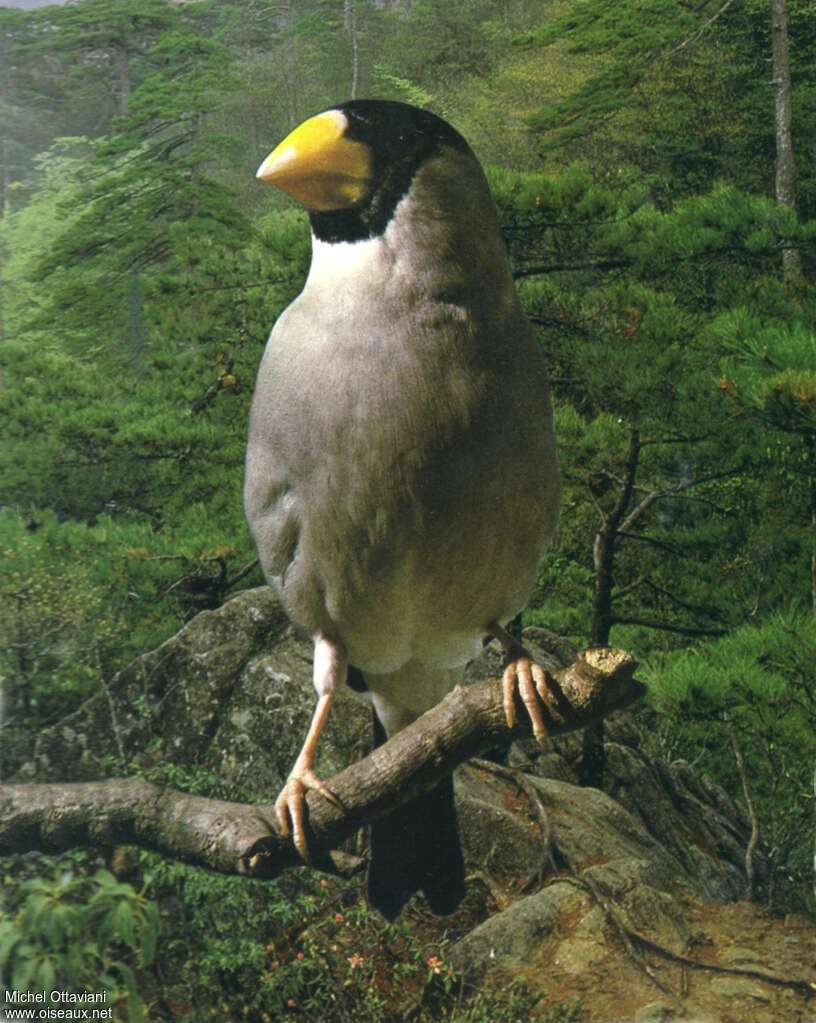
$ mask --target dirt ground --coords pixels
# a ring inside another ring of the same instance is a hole
[[[587,1023],[768,1023],[816,1023],[816,923],[802,916],[774,917],[752,903],[704,905],[691,902],[688,906],[692,937],[684,956],[706,966],[723,966],[791,980],[806,981],[812,986],[812,995],[753,976],[689,967],[649,950],[642,955],[663,991],[624,950],[621,941],[610,934],[608,944],[584,940],[566,931],[547,944],[526,976],[531,985],[547,992],[546,1004],[581,999]]]

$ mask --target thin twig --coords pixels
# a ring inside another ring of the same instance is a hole
[[[553,846],[549,816],[542,800],[534,785],[520,771],[480,758],[473,758],[467,766],[477,768],[505,779],[514,785],[527,799],[532,810],[532,815],[540,831],[543,851],[543,857],[538,869],[534,870],[521,886],[521,892],[529,891],[537,884],[542,884],[548,870],[554,869]]]
[[[564,849],[559,846],[558,851],[571,873],[571,877],[565,880],[571,881],[586,891],[601,910],[605,919],[617,934],[627,954],[638,967],[662,993],[672,996],[673,991],[657,977],[651,966],[639,952],[635,946],[632,939],[637,936],[624,924],[615,908],[603,895],[598,887],[589,875],[579,873]]]
[[[639,933],[628,929],[628,933],[631,939],[650,951],[689,969],[726,974],[759,980],[777,986],[796,991],[808,998],[816,997],[816,982],[803,979],[787,977],[755,969],[734,967],[697,961],[686,956],[676,953]]]
[[[751,833],[745,855],[745,865],[747,884],[745,897],[749,901],[753,900],[755,876],[753,858],[759,839],[759,825],[750,791],[747,772],[741,750],[738,743],[732,720],[726,720],[726,730],[731,747],[734,754],[751,826]]]
[[[667,57],[670,57],[699,39],[708,28],[725,13],[728,8],[733,4],[734,0],[726,0],[726,3],[700,27],[697,31],[687,38],[681,43],[668,52]]]

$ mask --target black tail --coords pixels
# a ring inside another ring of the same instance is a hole
[[[370,862],[367,878],[368,902],[389,920],[395,919],[408,899],[418,891],[422,891],[432,911],[439,915],[447,915],[456,909],[465,895],[464,865],[455,810],[452,776],[448,776],[433,789],[372,824],[370,835]],[[380,722],[374,713],[374,745],[381,745],[386,738]]]

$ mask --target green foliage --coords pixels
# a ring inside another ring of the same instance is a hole
[[[586,642],[592,617],[595,539],[618,501],[634,433],[642,444],[629,511],[650,494],[659,494],[619,544],[613,568],[613,640],[649,663],[654,696],[648,719],[659,752],[687,758],[741,796],[728,728],[741,746],[771,861],[770,900],[793,906],[808,890],[808,775],[813,763],[813,702],[805,679],[813,658],[811,566],[816,485],[813,273],[816,205],[814,20],[807,0],[790,0],[799,217],[771,201],[774,166],[767,3],[580,0],[376,3],[372,0],[295,0],[287,4],[81,0],[28,13],[0,8],[1,370],[0,522],[0,672],[6,680],[0,773],[12,771],[30,755],[34,736],[96,692],[129,659],[164,640],[190,615],[261,579],[240,504],[248,403],[265,336],[305,278],[310,251],[306,216],[253,178],[259,162],[298,120],[349,95],[380,95],[429,106],[457,124],[485,163],[524,305],[550,357],[565,494],[560,529],[526,617]],[[460,1023],[579,1020],[580,1010],[545,1006],[520,985],[468,992],[448,966],[446,944],[406,925],[389,927],[360,907],[356,887],[306,876],[267,886],[142,857],[161,908],[166,971],[138,958],[142,896],[100,896],[108,881],[58,875],[6,907],[7,969],[65,969],[38,913],[24,914],[23,900],[47,900],[74,929],[77,969],[105,966],[126,1012],[128,991],[162,991],[175,1019],[439,1020]],[[218,790],[212,774],[162,763],[151,778],[199,794]],[[796,245],[806,276],[792,287],[782,279],[781,253]],[[84,908],[94,901],[104,943],[84,937]]]
[[[0,553],[5,565],[0,587],[0,671],[4,678],[3,742],[0,748],[0,773],[5,776],[21,765],[39,731],[73,710],[83,700],[96,693],[124,663],[165,640],[195,611],[220,603],[239,575],[249,585],[260,582],[259,572],[240,574],[254,559],[247,536],[241,549],[229,546],[231,535],[225,522],[214,522],[201,504],[191,506],[174,528],[157,531],[144,517],[99,515],[92,524],[76,521],[37,508],[24,515],[0,510]]]
[[[78,530],[69,527],[58,536],[54,517],[50,515],[44,528],[32,519],[26,521],[5,511],[0,512],[0,554],[5,568],[0,586],[0,672],[4,680],[3,719],[4,739],[0,753],[0,776],[6,776],[20,763],[39,730],[75,708],[76,702],[93,692],[112,661],[127,644],[121,611],[107,601],[111,591],[122,585],[107,578],[116,565],[100,560],[100,532],[92,531],[76,544]]]
[[[543,135],[542,143],[551,151],[592,156],[593,161],[638,166],[665,202],[709,188],[724,177],[746,191],[770,193],[773,180],[774,134],[771,91],[767,84],[767,63],[770,58],[770,10],[764,2],[723,5],[711,0],[690,7],[663,0],[624,0],[613,5],[602,0],[577,0],[560,16],[518,37],[522,47],[545,55],[554,48],[581,62],[585,73],[575,87],[559,96],[543,98],[528,122]],[[789,2],[796,154],[801,173],[800,202],[805,215],[812,218],[812,140],[806,126],[816,98],[816,69],[808,55],[813,52],[813,11],[807,0]]]
[[[52,990],[81,994],[85,992],[106,993],[105,1007],[113,1006],[116,1018],[138,1023],[147,1018],[147,1007],[139,991],[139,973],[154,964],[160,920],[155,904],[149,901],[144,890],[138,892],[103,869],[88,877],[60,867],[51,876],[30,880],[19,886],[10,901],[0,909],[0,968],[10,990],[46,992],[48,998]]]
[[[745,626],[717,641],[698,648],[677,652],[654,661],[647,672],[651,702],[658,716],[661,752],[691,760],[736,792],[741,788],[727,729],[732,728],[746,765],[751,797],[756,807],[762,840],[770,858],[767,898],[773,904],[797,909],[805,897],[812,912],[812,800],[813,770],[816,759],[816,697],[811,682],[813,658],[816,654],[816,622],[812,615],[778,615],[757,626]]]
[[[712,330],[727,354],[722,362],[723,376],[721,386],[743,409],[784,433],[816,437],[816,337],[809,309],[807,319],[782,311],[782,315],[773,318],[763,317],[749,308],[741,307],[724,314],[712,324]]]
[[[614,567],[615,617],[666,626],[661,637],[645,625],[624,635],[636,647],[677,645],[696,630],[715,631],[738,621],[754,607],[754,589],[745,590],[745,603],[734,603],[735,566],[748,545],[757,548],[764,525],[753,473],[772,474],[775,460],[771,450],[756,446],[725,397],[718,371],[724,350],[718,311],[740,301],[761,301],[790,223],[772,202],[723,185],[664,209],[655,206],[629,173],[597,175],[587,165],[571,165],[555,175],[493,170],[491,177],[528,314],[544,328],[557,399],[557,427],[566,497],[555,549],[546,563],[531,620],[546,621],[585,642],[595,575],[593,548],[597,532],[620,498],[631,436],[637,430],[641,445],[634,490],[624,514],[629,515],[648,494],[659,495],[620,540]],[[803,600],[808,584],[799,549],[797,583],[788,591]],[[762,602],[769,607],[782,591],[768,588]],[[791,303],[778,301],[788,316]]]
[[[143,863],[152,876],[152,888],[167,908],[168,934],[162,945],[168,983],[164,995],[186,1023],[253,1017],[264,1023],[290,1016],[327,1023],[343,1023],[352,1018],[369,1023],[394,1023],[409,1017],[421,1023],[528,1023],[581,1023],[580,1006],[542,1005],[542,996],[532,994],[519,977],[506,987],[470,991],[447,960],[447,940],[422,938],[405,920],[389,925],[360,902],[358,885],[312,874],[290,874],[271,884],[221,876],[143,855]]]

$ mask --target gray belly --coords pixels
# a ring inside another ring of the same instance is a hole
[[[351,662],[367,672],[389,673],[412,661],[440,667],[457,667],[477,655],[486,626],[494,620],[507,621],[525,605],[536,582],[539,561],[556,521],[559,494],[558,473],[549,433],[542,431],[533,444],[519,450],[453,450],[415,478],[412,486],[399,493],[404,480],[397,477],[389,488],[379,479],[380,506],[359,518],[346,512],[359,502],[339,493],[319,507],[307,503],[295,557],[276,583],[293,617],[310,628],[326,631],[345,643]]]
[[[541,354],[521,319],[484,329],[476,346],[468,319],[429,309],[425,333],[383,327],[383,342],[372,329],[347,329],[342,342],[326,328],[311,345],[289,343],[295,316],[316,316],[319,310],[294,303],[261,369],[253,409],[247,470],[247,512],[267,577],[277,588],[293,621],[311,632],[321,631],[345,644],[352,663],[369,673],[391,673],[412,661],[441,667],[460,666],[478,652],[479,639],[491,620],[506,621],[524,606],[536,581],[538,563],[557,516],[559,483],[545,370]],[[387,323],[398,322],[392,309]]]

